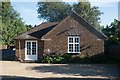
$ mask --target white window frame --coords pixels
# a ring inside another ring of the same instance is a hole
[[[68,53],[80,53],[80,37],[78,36],[69,36],[68,39]],[[70,52],[69,49],[69,44],[73,44],[73,52]],[[75,44],[79,44],[79,45],[78,48],[79,46],[79,51],[77,52],[75,52]],[[79,40],[79,42],[77,43],[75,43],[75,38],[78,38]],[[73,43],[70,43],[69,40],[71,38],[73,38]]]

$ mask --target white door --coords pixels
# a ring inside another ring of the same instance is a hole
[[[30,40],[32,41],[28,40],[25,42],[25,60],[38,60],[38,54],[37,51],[38,53],[37,48],[37,41]]]

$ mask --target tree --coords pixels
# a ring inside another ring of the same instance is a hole
[[[99,22],[100,19],[100,15],[103,13],[99,11],[101,10],[97,9],[99,8],[95,6],[93,7],[92,8],[89,2],[79,2],[78,4],[74,4],[73,7],[76,12],[83,18],[88,21],[91,25],[98,29],[100,29],[100,24],[99,26],[100,20]]]
[[[20,18],[20,14],[18,12],[17,14],[17,10],[16,12],[11,5],[11,3],[9,2],[2,2],[2,14],[1,12],[2,18],[2,24],[1,28],[2,34],[0,37],[2,40],[2,42],[3,44],[8,46],[8,47],[12,44],[14,44],[14,40],[13,40],[15,37],[16,36],[25,31],[26,31],[26,29],[24,23],[23,21],[22,23],[22,18]]]
[[[58,22],[65,18],[70,12],[71,7],[70,6],[70,5],[63,2],[38,2],[38,11],[37,9],[39,16],[38,14],[38,18],[46,19],[48,21],[54,22]]]
[[[31,25],[25,25],[27,30],[27,31],[33,28],[33,26]]]
[[[38,11],[37,9],[38,14],[38,18],[42,19],[46,19],[48,21],[54,22],[58,22],[62,20],[71,13],[71,10],[73,10],[79,15],[89,22],[90,24],[98,29],[99,29],[100,25],[99,26],[100,20],[99,22],[100,18],[101,13],[102,14],[99,10],[98,7],[91,7],[90,3],[88,2],[83,2],[75,3],[71,5],[67,3],[61,2],[38,2]]]
[[[109,26],[107,25],[104,29],[103,27],[102,31],[106,36],[108,36],[109,40],[116,41],[120,41],[120,21],[119,21],[115,19],[114,18],[114,22],[112,22]]]
[[[2,2],[0,0],[0,20],[2,16],[1,14],[2,14],[1,10],[2,12]]]

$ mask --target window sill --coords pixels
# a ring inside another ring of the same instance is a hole
[[[68,52],[68,54],[80,54],[82,52]]]

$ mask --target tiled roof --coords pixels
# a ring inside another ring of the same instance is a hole
[[[55,34],[54,29],[58,29],[58,27],[57,26],[62,23],[64,23],[67,18],[70,17],[74,19],[75,20],[88,29],[88,31],[89,31],[95,35],[99,38],[105,40],[108,38],[102,33],[97,30],[92,26],[85,20],[76,13],[74,12],[73,12],[61,22],[57,25],[49,32],[42,37],[42,39],[46,39],[50,37],[50,34],[54,34],[54,32]],[[73,25],[74,29],[66,30],[64,31],[68,31],[68,35],[80,35],[79,32],[79,30],[75,28],[75,25],[74,27]],[[60,28],[59,27],[59,29],[60,29]]]
[[[59,24],[55,22],[45,22],[47,23],[43,23],[32,29],[24,33],[23,33],[15,38],[16,39],[39,39],[48,32],[54,27],[55,27],[55,25]]]
[[[60,23],[52,22],[47,22],[37,26],[37,27],[34,28],[22,34],[15,38],[16,39],[50,39],[51,34],[54,35],[55,34],[54,30],[57,29],[59,30],[59,28],[57,28],[57,26],[64,22],[65,22],[65,20],[69,17],[73,18],[75,20],[85,27],[87,28],[85,29],[89,29],[88,30],[99,38],[105,40],[108,38],[103,34],[97,30],[92,26],[85,20],[77,14],[74,12],[73,11],[70,15],[61,22]],[[67,30],[65,27],[66,30],[63,31],[59,33],[59,34],[63,33],[67,31],[68,33],[68,35],[80,35],[79,32],[79,31],[74,25],[71,27],[74,27],[74,29]]]

